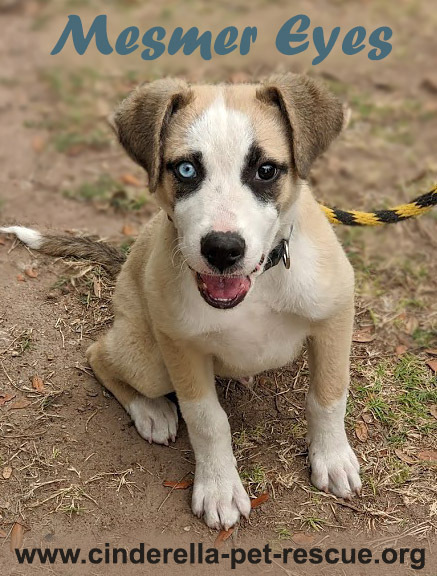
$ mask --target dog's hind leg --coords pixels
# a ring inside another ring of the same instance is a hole
[[[163,395],[169,391],[168,376],[163,365],[149,354],[146,348],[141,347],[141,362],[136,364],[131,360],[130,365],[125,362],[122,353],[123,348],[119,348],[118,355],[114,356],[114,352],[110,346],[114,343],[112,329],[105,337],[90,346],[87,351],[87,357],[96,377],[115,397],[131,417],[140,435],[148,441],[166,445],[176,438],[178,419],[176,405]]]

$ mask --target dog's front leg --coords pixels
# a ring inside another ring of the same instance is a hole
[[[250,512],[250,500],[244,489],[236,468],[236,462],[233,456],[230,427],[226,414],[220,404],[216,392],[212,358],[204,355],[183,343],[176,343],[164,335],[160,335],[159,340],[161,351],[177,395],[182,414],[187,425],[190,440],[194,451],[196,464],[192,503],[193,512],[200,517],[204,516],[204,520],[209,527],[227,529],[237,523],[241,515],[248,517]]]
[[[311,481],[319,490],[328,491],[340,497],[349,498],[355,493],[359,493],[361,486],[358,461],[347,439],[344,424],[349,377],[349,361],[353,321],[353,303],[334,318],[320,323],[314,327],[309,343],[310,386],[307,398],[306,413],[308,428],[307,440],[309,447],[309,458],[311,466]]]

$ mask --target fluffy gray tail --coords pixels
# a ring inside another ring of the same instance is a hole
[[[26,245],[30,248],[55,257],[73,257],[90,260],[100,265],[106,269],[111,276],[117,276],[126,258],[125,254],[121,250],[103,242],[99,242],[86,237],[79,237],[48,235],[46,236],[35,230],[20,226],[11,226],[7,227],[0,227],[0,232],[13,234]]]

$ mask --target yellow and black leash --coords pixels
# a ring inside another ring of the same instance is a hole
[[[372,212],[365,212],[353,210],[349,211],[333,208],[319,204],[331,223],[352,226],[375,226],[400,222],[407,219],[417,217],[427,212],[437,205],[437,184],[432,190],[420,196],[408,203],[397,206],[391,209],[380,210],[376,210]]]

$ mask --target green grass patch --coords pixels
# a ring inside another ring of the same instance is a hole
[[[82,151],[82,149],[87,148],[98,150],[106,149],[109,145],[108,134],[100,129],[95,129],[88,133],[84,133],[67,130],[55,135],[53,139],[53,145],[58,152],[70,154]]]
[[[77,198],[87,201],[98,199],[107,198],[117,191],[120,187],[119,183],[114,180],[109,174],[103,174],[93,181],[86,181],[82,183],[75,189],[66,189],[62,192],[66,197]]]
[[[267,487],[268,480],[266,471],[262,464],[257,463],[248,468],[243,468],[240,472],[240,477],[248,492],[252,496],[259,496],[261,493],[266,491]]]
[[[241,472],[240,476],[243,482],[246,482],[250,484],[255,484],[260,485],[265,483],[266,479],[266,474],[263,466],[259,464],[255,464],[252,468],[244,470]]]
[[[385,429],[388,442],[394,447],[402,446],[408,438],[411,433],[429,434],[437,429],[436,422],[429,412],[429,406],[437,403],[437,389],[434,377],[422,358],[406,354],[396,361],[390,360],[384,360],[371,368],[367,366],[357,370],[361,375],[360,381],[354,386],[353,405],[354,410],[359,405],[364,406],[365,410],[373,415],[374,419],[382,425]],[[348,410],[349,416],[352,410]]]
[[[397,486],[401,486],[409,480],[411,472],[409,467],[398,459],[394,458],[389,461],[388,466],[388,475],[391,480],[391,483]]]
[[[323,530],[325,525],[327,524],[327,520],[316,516],[304,516],[300,518],[302,528],[306,530],[310,529],[318,532],[319,531]]]
[[[76,187],[62,190],[65,196],[87,202],[98,202],[107,203],[117,210],[126,211],[137,211],[142,209],[150,200],[148,196],[144,193],[138,194],[137,192],[133,193],[107,173],[103,173],[96,179],[92,181],[85,181]]]
[[[40,78],[47,89],[49,98],[52,104],[50,109],[42,112],[39,119],[24,122],[26,127],[44,129],[52,135],[51,140],[55,149],[61,153],[76,154],[88,148],[101,150],[108,147],[113,137],[102,112],[102,107],[109,112],[113,107],[118,99],[114,91],[118,84],[111,78],[104,76],[96,69],[84,67],[73,71],[55,67],[46,69],[40,72]]]
[[[437,336],[437,332],[433,331],[428,331],[421,328],[417,328],[413,333],[412,336],[418,346],[423,347],[427,347],[431,346],[434,341],[436,340]]]
[[[284,527],[280,527],[276,529],[276,530],[278,537],[281,540],[287,540],[291,538],[291,531],[288,529]]]

